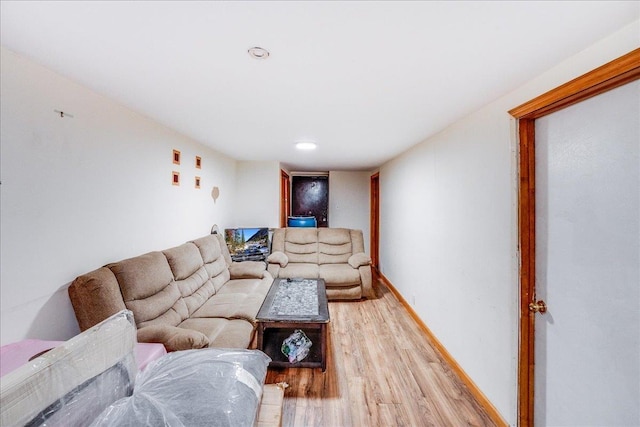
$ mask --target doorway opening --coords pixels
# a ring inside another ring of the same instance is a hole
[[[317,223],[317,227],[329,227],[329,178],[328,174],[299,174],[293,173],[292,178],[291,191],[292,207],[291,211],[293,216],[311,216],[315,217]]]

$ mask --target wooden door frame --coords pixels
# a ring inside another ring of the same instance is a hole
[[[640,47],[596,69],[509,111],[512,116],[518,120],[519,146],[519,185],[518,204],[520,267],[520,297],[518,387],[518,426],[533,426],[534,418],[535,313],[529,312],[528,304],[535,301],[535,181],[535,120],[552,113],[640,78]]]
[[[379,172],[370,176],[370,254],[372,261],[372,266],[377,273],[379,270],[379,193]]]
[[[286,227],[288,217],[291,211],[290,194],[291,190],[290,177],[285,171],[281,169],[280,180],[280,227]]]

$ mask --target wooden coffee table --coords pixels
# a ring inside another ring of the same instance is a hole
[[[269,356],[272,360],[269,367],[281,367],[322,368],[322,372],[326,370],[327,336],[327,325],[330,320],[324,279],[275,279],[260,309],[256,318],[258,325],[257,347]],[[291,363],[281,350],[282,342],[297,329],[301,329],[313,343],[306,358],[298,362]]]

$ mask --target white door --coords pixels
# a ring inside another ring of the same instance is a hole
[[[546,301],[548,313],[536,315],[534,419],[536,426],[640,426],[640,111],[640,81],[636,81],[536,120],[536,298]]]

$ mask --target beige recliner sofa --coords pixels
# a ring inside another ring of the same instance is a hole
[[[374,297],[374,292],[372,287],[371,260],[369,256],[364,253],[364,243],[362,230],[339,228],[300,228],[290,227],[275,229],[273,233],[271,254],[268,258],[268,270],[274,278],[321,278],[325,280],[327,295],[330,300],[349,300]]]
[[[162,251],[152,252],[105,266],[76,278],[68,290],[80,329],[84,331],[121,310],[128,309],[134,314],[138,342],[162,342],[168,351],[207,347],[248,348],[252,342],[256,328],[255,317],[274,279],[267,271],[264,262],[232,262],[223,235],[214,234]]]

